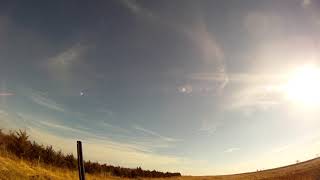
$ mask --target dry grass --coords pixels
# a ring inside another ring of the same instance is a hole
[[[50,179],[55,180],[65,180],[78,179],[78,172],[59,168],[36,163],[37,162],[31,162],[19,159],[13,155],[5,153],[0,153],[0,179],[7,180],[31,179],[48,180]],[[117,180],[122,179],[117,177],[113,177],[107,174],[103,174],[99,175],[86,175],[88,179],[96,180],[105,179]]]
[[[158,180],[162,179],[168,180],[172,179],[183,180],[259,180],[266,180],[270,179],[281,180],[320,180],[320,159],[315,159],[309,161],[285,167],[269,170],[257,172],[240,174],[235,175],[217,176],[187,176],[171,178],[155,178]],[[31,162],[19,159],[14,156],[7,153],[2,152],[0,155],[0,178],[5,180],[10,179],[16,180],[17,179],[38,179],[42,180],[55,179],[59,180],[78,179],[78,175],[77,171],[73,171],[59,168],[36,163],[37,162]],[[86,175],[86,178],[90,180],[100,180],[105,179],[116,180],[123,179],[125,178],[114,177],[107,174],[100,174],[98,175]],[[152,179],[150,178],[137,178],[140,179]]]

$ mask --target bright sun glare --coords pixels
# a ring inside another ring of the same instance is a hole
[[[320,105],[320,69],[312,65],[307,65],[299,69],[291,75],[288,82],[286,86],[286,91],[288,99],[296,103],[298,103],[306,105]]]

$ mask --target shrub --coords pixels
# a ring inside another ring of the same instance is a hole
[[[61,151],[55,151],[52,146],[46,146],[40,145],[34,141],[31,142],[25,130],[11,131],[7,134],[3,133],[0,128],[0,145],[1,149],[6,149],[6,150],[20,158],[28,159],[28,160],[41,162],[50,165],[56,166],[62,168],[66,168],[75,170],[77,167],[77,160],[72,154],[68,154],[64,155]],[[140,167],[133,169],[113,166],[105,164],[100,164],[97,162],[86,161],[88,162],[84,162],[86,172],[91,174],[96,173],[107,173],[116,176],[132,178],[141,177],[164,177],[181,176],[181,173],[172,173],[166,172],[166,173],[155,171],[144,170]]]

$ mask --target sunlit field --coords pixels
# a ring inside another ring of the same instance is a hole
[[[42,164],[33,163],[25,160],[20,159],[11,154],[6,153],[1,151],[0,162],[0,179],[6,180],[29,179],[55,179],[59,180],[70,179],[79,179],[77,171],[67,170]],[[85,175],[89,179],[98,179],[96,180],[105,179],[122,179],[124,178],[115,177],[105,174],[99,175]]]
[[[171,178],[133,178],[136,179],[169,179],[192,180],[256,180],[261,179],[268,180],[266,179],[287,180],[315,180],[319,179],[320,175],[320,159],[316,159],[304,162],[286,167],[271,170],[267,170],[258,172],[248,173],[235,175],[217,176],[186,176]],[[42,164],[32,163],[31,162],[16,158],[15,156],[2,152],[1,151],[0,160],[0,179],[8,180],[23,179],[55,179],[59,180],[70,179],[78,179],[78,172],[76,171],[67,170]],[[88,175],[87,173],[86,178],[89,179],[93,179],[98,180],[109,179],[114,180],[121,179],[125,179],[129,180],[129,178],[114,177],[108,174],[102,174]]]

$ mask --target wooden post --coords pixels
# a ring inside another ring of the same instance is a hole
[[[83,158],[82,149],[82,145],[81,141],[77,141],[77,154],[78,164],[79,180],[85,180],[85,172]]]

